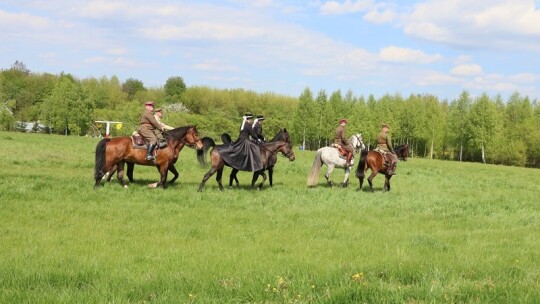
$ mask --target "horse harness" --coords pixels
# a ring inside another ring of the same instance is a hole
[[[261,148],[265,148],[264,149],[269,152],[273,155],[277,154],[279,151],[279,149],[274,152],[270,150],[263,145],[262,144],[258,146]],[[285,157],[289,158],[295,153],[292,150],[291,151],[285,154]]]
[[[377,147],[372,151],[378,152],[383,158],[385,165],[389,165],[391,162],[391,161],[388,157],[389,154],[393,154],[390,152],[384,151],[384,150]]]

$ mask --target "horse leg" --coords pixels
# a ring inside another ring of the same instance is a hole
[[[127,184],[125,182],[123,176],[124,178],[124,161],[119,161],[117,165],[117,178],[122,186],[123,188],[127,188]]]
[[[327,165],[327,171],[325,175],[325,177],[330,187],[333,188],[334,185],[330,178],[330,176],[334,168],[334,165],[330,164],[331,165]]]
[[[259,190],[261,190],[265,181],[266,181],[267,177],[264,171],[264,169],[263,169],[259,172],[257,173],[260,175],[262,175],[263,179],[261,183],[259,184],[258,189]]]
[[[217,170],[216,180],[218,184],[219,189],[222,191],[224,190],[224,188],[222,182],[223,167]]]
[[[135,164],[130,162],[126,162],[127,166],[127,175],[128,179],[130,182],[134,182],[133,174],[134,170],[134,166]]]
[[[390,191],[390,180],[391,176],[387,175],[385,175],[385,178],[384,191]]]
[[[252,177],[251,188],[253,189],[255,186],[255,184],[259,176],[259,172],[257,171],[258,172],[254,172]]]
[[[370,186],[370,190],[373,192],[374,192],[373,183],[372,181],[374,177],[378,174],[378,171],[374,170],[376,171],[372,171],[372,172],[368,178],[368,182]]]
[[[160,168],[159,168],[161,179],[160,177],[160,181],[157,186],[162,186],[163,189],[165,189],[167,185],[166,183],[168,172],[168,167],[170,166],[166,165],[168,166],[163,166]]]
[[[171,164],[168,169],[174,176],[169,182],[169,184],[173,184],[179,176],[179,174],[177,170],[174,165],[175,164]]]
[[[268,168],[268,174],[270,187],[274,186],[273,185],[273,166],[269,167]]]
[[[202,191],[207,180],[217,171],[215,167],[211,167],[208,172],[204,175],[202,180],[199,186],[198,191],[198,192],[202,192]]]
[[[106,178],[106,181],[109,182],[110,182],[110,181],[114,174],[117,170],[117,165],[114,165],[112,169],[105,173],[104,178]]]
[[[233,180],[236,181],[236,186],[239,187],[239,182],[237,178],[238,169],[233,168],[230,174],[229,184],[229,188],[233,187],[232,186]]]
[[[348,186],[349,182],[350,168],[352,167],[345,167],[345,172],[344,179],[340,186],[340,187],[344,188]]]

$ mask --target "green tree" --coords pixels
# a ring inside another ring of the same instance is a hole
[[[83,96],[83,92],[79,83],[70,75],[62,75],[59,81],[55,86],[50,96],[46,98],[42,105],[42,115],[46,124],[53,128],[54,132],[67,135],[70,133],[85,135],[91,123],[92,111],[92,106]]]
[[[182,97],[186,90],[186,85],[182,77],[178,76],[176,77],[170,77],[166,82],[164,87],[165,95],[165,102],[169,104],[181,102],[183,101]]]
[[[142,81],[132,78],[128,78],[122,85],[122,91],[126,93],[129,101],[133,100],[135,96],[138,92],[145,91],[146,89]]]
[[[317,134],[316,129],[316,122],[313,118],[316,114],[316,110],[312,92],[309,88],[305,88],[299,98],[299,102],[295,112],[294,111],[293,128],[293,133],[297,137],[301,139],[302,145],[306,150],[308,144],[310,144],[310,149],[314,149],[311,145],[311,141],[315,138]]]
[[[320,90],[315,100],[315,112],[313,118],[316,122],[316,135],[317,149],[323,145],[323,141],[327,141],[329,136],[328,129],[329,131],[326,121],[326,114],[325,112],[328,100],[327,95],[325,90]],[[325,146],[328,143],[324,143]]]
[[[469,138],[467,131],[468,131],[468,114],[470,107],[471,103],[471,99],[469,94],[467,91],[463,91],[458,99],[451,102],[450,106],[449,117],[449,124],[451,131],[450,137],[455,145],[457,145],[459,150],[459,161],[462,161],[463,157],[464,146],[466,145]]]
[[[480,148],[481,152],[481,159],[483,163],[486,163],[485,149],[491,142],[496,132],[497,123],[495,104],[490,99],[488,95],[484,93],[472,103],[469,114],[469,123],[471,140],[474,145]]]

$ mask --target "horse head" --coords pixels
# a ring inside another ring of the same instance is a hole
[[[402,161],[407,161],[407,160],[409,153],[409,143],[402,145],[395,149],[395,150],[399,149],[396,153],[399,159],[404,160]]]
[[[349,140],[355,151],[357,153],[360,151],[365,149],[365,144],[363,143],[363,139],[361,134],[360,133],[356,133]]]
[[[291,161],[295,161],[295,156],[293,151],[291,139],[289,134],[286,129],[281,129],[271,142],[284,142],[284,144],[280,146],[278,151],[280,152]]]
[[[189,126],[186,131],[182,139],[182,140],[187,146],[197,148],[195,149],[199,150],[203,149],[204,145],[201,140],[198,136],[198,132],[196,128],[196,126]]]

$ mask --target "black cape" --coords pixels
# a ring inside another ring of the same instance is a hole
[[[254,132],[250,124],[245,124],[244,128],[240,133],[239,138],[234,142],[228,145],[224,145],[216,146],[216,148],[222,158],[230,167],[243,171],[259,171],[263,169],[262,163],[260,157],[260,146],[249,139],[250,134],[254,139],[257,136]]]

